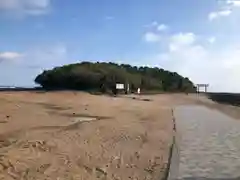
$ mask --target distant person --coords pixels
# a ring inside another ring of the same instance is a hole
[[[114,96],[116,96],[118,92],[115,86],[112,88],[112,92]]]
[[[138,88],[137,91],[138,94],[140,94],[140,88]]]

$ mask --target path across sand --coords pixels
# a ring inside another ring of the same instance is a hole
[[[217,111],[212,110],[202,106],[180,106],[175,109],[174,114],[176,119],[177,133],[177,138],[176,147],[173,152],[173,156],[171,168],[172,173],[168,179],[232,179],[240,179],[240,121],[237,121]],[[172,163],[178,163],[178,173],[176,170],[176,166]]]

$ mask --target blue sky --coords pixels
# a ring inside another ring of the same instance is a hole
[[[69,1],[61,0],[0,0],[0,85],[32,86],[34,77],[44,69],[48,69],[57,66],[86,60],[93,61],[111,61],[136,65],[158,66],[176,72],[188,77],[196,83],[209,83],[212,91],[219,91],[240,92],[240,86],[238,80],[240,76],[240,62],[238,58],[240,54],[239,20],[240,16],[240,1],[194,0],[98,0],[73,0]]]

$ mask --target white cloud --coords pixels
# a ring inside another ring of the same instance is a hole
[[[7,12],[24,15],[39,15],[47,13],[49,9],[50,5],[50,0],[0,0],[0,10]]]
[[[40,47],[29,49],[21,53],[17,52],[4,52],[0,53],[0,62],[10,62],[7,64],[12,65],[28,66],[35,67],[41,67],[39,66],[46,67],[52,67],[58,65],[64,64],[64,62],[67,58],[66,59],[68,52],[66,46],[62,44],[55,44],[53,45],[44,47]]]
[[[208,37],[208,42],[211,44],[215,43],[216,39],[215,37],[210,37],[209,39]]]
[[[221,11],[217,11],[209,13],[208,18],[211,22],[212,21],[218,18],[223,17],[229,16],[232,12],[231,10],[223,10]]]
[[[208,14],[208,18],[211,22],[212,21],[221,17],[226,17],[232,15],[230,14],[234,14],[235,10],[239,8],[240,6],[240,1],[238,0],[227,0],[222,2],[225,2],[220,4],[222,5],[219,8],[219,10],[214,11]]]
[[[187,66],[199,65],[199,62],[206,57],[207,53],[205,49],[200,45],[196,43],[196,35],[192,33],[179,33],[171,36],[169,42],[169,47],[168,51],[164,53],[165,59],[166,60],[168,60],[166,65],[170,68],[175,70],[179,72],[180,70],[182,73],[189,68],[184,68]]]
[[[166,31],[168,28],[168,26],[164,24],[160,24],[159,26],[158,24],[157,30],[160,31]]]
[[[240,44],[237,30],[239,23],[240,11],[239,13],[240,4],[240,0],[238,1],[223,1],[219,3],[220,7],[209,14],[208,17],[210,21],[220,20],[224,18],[224,22],[218,21],[211,25],[211,29],[206,28],[203,34],[198,35],[192,32],[182,32],[171,34],[170,33],[165,34],[161,34],[161,41],[156,44],[159,49],[153,54],[149,54],[144,57],[141,62],[146,62],[146,65],[151,66],[157,66],[172,71],[174,71],[186,77],[188,77],[195,83],[206,83],[210,84],[209,91],[228,92],[240,92],[240,81],[239,83],[240,75],[240,59],[239,61],[240,53]],[[206,35],[211,33],[211,37]]]
[[[105,19],[108,20],[113,20],[115,18],[112,16],[106,16]]]
[[[161,38],[160,35],[152,32],[147,32],[146,34],[145,32],[144,39],[146,42],[159,42]]]
[[[158,23],[157,21],[153,21],[150,25],[150,26],[155,27],[159,24]]]
[[[240,55],[240,43],[235,45],[231,44],[217,47],[209,49],[201,44],[202,40],[200,37],[195,34],[190,32],[191,33],[180,33],[171,35],[168,39],[167,46],[168,44],[168,50],[160,52],[151,58],[145,58],[148,59],[153,59],[150,66],[156,65],[172,71],[178,72],[180,74],[191,79],[195,83],[210,83],[210,91],[240,92],[240,82],[238,81],[240,77],[240,63],[239,59]]]
[[[189,32],[187,33],[180,33],[173,35],[170,39],[172,42],[176,44],[189,45],[193,43],[194,43],[194,42],[196,39],[196,35],[193,33]]]
[[[170,40],[169,47],[170,51],[174,51],[179,50],[183,47],[188,46],[192,44],[196,41],[196,35],[192,33],[179,33],[177,34],[176,34],[171,37],[170,36]]]
[[[169,27],[165,24],[161,24],[156,21],[154,21],[149,24],[145,25],[145,27],[149,28],[153,28],[158,31],[164,31],[168,29]]]
[[[149,28],[154,28],[158,26],[158,22],[156,21],[154,21],[149,24],[144,25],[144,27]]]
[[[7,61],[11,61],[16,60],[22,57],[24,55],[17,52],[3,52],[1,53],[0,54],[0,62]]]
[[[226,1],[227,5],[230,5],[234,7],[240,7],[240,1],[238,0],[228,0]]]
[[[34,46],[30,49],[28,49],[21,53],[14,52],[10,52],[0,53],[0,61],[4,60],[6,61],[0,64],[0,79],[1,85],[20,86],[34,86],[34,80],[36,76],[46,69],[50,69],[54,67],[75,62],[68,59],[68,50],[65,45],[61,43],[53,44],[45,46]]]
[[[27,66],[36,67],[48,68],[64,64],[68,62],[64,62],[67,58],[68,51],[66,46],[63,44],[54,44],[54,45],[43,47],[41,47],[30,49],[26,52],[25,53],[25,60],[24,64]]]

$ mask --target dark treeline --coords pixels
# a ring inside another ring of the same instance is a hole
[[[196,89],[192,82],[187,78],[185,78],[174,72],[170,72],[163,69],[156,68],[142,67],[131,66],[126,64],[119,65],[114,63],[99,63],[81,62],[83,63],[72,64],[54,68],[54,69],[45,71],[41,74],[36,77],[35,82],[40,85],[45,89],[62,89],[89,90],[95,90],[105,92],[113,89],[116,83],[129,84],[131,91],[135,91],[138,87],[146,91],[156,91],[179,92],[195,92]]]
[[[240,106],[240,94],[236,93],[209,93],[207,94],[210,99],[219,103],[228,104],[236,106]]]

